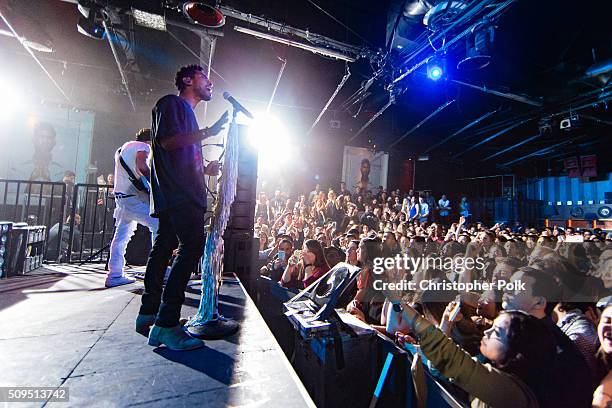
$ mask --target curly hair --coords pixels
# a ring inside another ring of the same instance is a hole
[[[145,128],[139,130],[136,134],[136,141],[142,142],[146,142],[151,141],[151,129]]]
[[[204,70],[201,66],[194,64],[190,64],[192,65],[187,65],[180,68],[175,77],[175,84],[179,92],[184,91],[185,85],[183,79],[187,77],[193,78],[196,72],[204,72]]]
[[[502,360],[495,363],[496,367],[510,373],[514,374],[529,386],[541,403],[544,391],[548,388],[554,365],[556,348],[554,337],[544,323],[535,317],[523,312],[514,310],[512,311],[502,311],[499,315],[506,315],[510,317],[507,333],[508,342],[506,354]]]

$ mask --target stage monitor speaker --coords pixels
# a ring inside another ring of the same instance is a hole
[[[256,299],[257,278],[259,274],[258,265],[259,243],[259,239],[254,237],[252,231],[247,231],[226,229],[224,236],[224,255],[223,259],[224,269],[224,273],[235,273],[251,297]]]
[[[236,191],[236,195],[230,213],[230,218],[228,222],[227,228],[232,230],[253,231],[254,227],[258,165],[258,156],[256,151],[247,138],[247,127],[242,125],[237,125],[239,147],[238,160],[238,170]]]

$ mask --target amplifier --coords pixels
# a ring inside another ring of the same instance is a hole
[[[13,224],[12,222],[0,221],[0,278],[6,278],[8,274],[8,268],[9,266],[8,261],[10,253],[10,236]]]
[[[7,261],[8,266],[6,273],[6,277],[25,274],[42,266],[46,240],[46,226],[29,226],[24,223],[12,224],[14,225],[9,235],[9,255]]]

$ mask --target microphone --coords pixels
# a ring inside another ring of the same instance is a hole
[[[247,116],[248,118],[253,119],[253,115],[228,92],[224,92],[223,94],[223,98],[227,100],[233,107],[236,111],[241,112]]]

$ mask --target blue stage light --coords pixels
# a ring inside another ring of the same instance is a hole
[[[429,77],[434,80],[437,80],[441,78],[443,73],[442,69],[439,67],[434,67],[430,70],[429,75]]]
[[[427,63],[427,74],[428,78],[432,80],[437,81],[443,78],[447,75],[446,69],[447,63],[445,54],[441,56],[437,56],[431,59]]]

